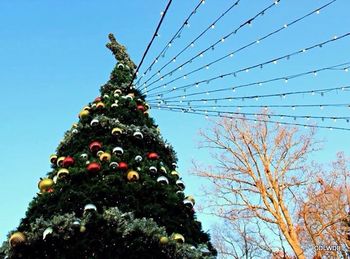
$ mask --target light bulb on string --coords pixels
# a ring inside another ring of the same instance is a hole
[[[316,14],[320,14],[320,10],[318,10],[317,9]]]
[[[194,47],[194,43],[193,42],[189,45],[192,47]]]
[[[232,52],[229,56],[232,58],[234,56]]]
[[[222,38],[221,40],[222,44],[225,40],[225,38]]]
[[[288,24],[284,24],[284,26],[282,27],[287,28],[288,26]]]
[[[215,24],[212,24],[211,27],[211,29],[214,29],[215,28]]]
[[[285,78],[284,82],[287,83],[288,83],[288,78]]]
[[[345,68],[344,71],[347,72],[350,70],[347,68]]]
[[[256,43],[259,44],[260,42],[260,40],[256,40]]]
[[[294,106],[292,106],[292,110],[296,110],[296,107]]]

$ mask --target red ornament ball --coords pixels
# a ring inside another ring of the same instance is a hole
[[[141,105],[137,105],[137,109],[141,111],[142,112],[146,111],[145,110],[145,107],[144,106],[140,104]]]
[[[119,169],[123,170],[127,170],[128,168],[128,167],[127,163],[123,162],[120,162],[119,165]]]
[[[97,141],[92,141],[94,142],[90,143],[89,147],[90,151],[94,153],[101,149],[102,148],[102,144],[101,143]]]
[[[157,153],[153,152],[152,152],[148,154],[148,159],[153,160],[157,160],[159,157]]]
[[[100,102],[102,100],[101,97],[96,97],[98,98],[95,98],[94,102]]]
[[[101,167],[99,163],[93,162],[89,164],[88,163],[87,169],[88,171],[93,173],[97,172],[101,170]]]
[[[73,165],[75,161],[74,160],[72,157],[68,156],[63,160],[62,165],[62,167],[67,168]]]

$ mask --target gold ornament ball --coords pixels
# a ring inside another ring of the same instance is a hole
[[[103,152],[99,157],[101,161],[105,161],[109,162],[111,159],[111,155],[109,153],[105,152]]]
[[[63,162],[63,161],[65,158],[63,155],[61,158],[60,156],[57,160],[57,166],[61,166]]]
[[[173,240],[174,240],[179,243],[184,243],[185,242],[185,238],[183,237],[184,236],[178,233],[174,233],[176,234],[173,234]]]
[[[21,232],[16,232],[12,234],[9,240],[9,243],[11,247],[14,247],[18,245],[23,244],[26,240],[26,239],[25,235]]]
[[[45,192],[52,187],[54,183],[52,179],[48,178],[44,178],[46,179],[42,179],[38,184],[38,187],[43,194]]]
[[[164,245],[168,243],[169,241],[168,237],[164,237],[164,236],[160,238],[160,244]]]
[[[139,180],[139,176],[138,172],[132,170],[130,171],[129,171],[127,175],[127,179],[130,181],[135,181]]]
[[[80,232],[83,233],[86,231],[86,227],[82,225],[81,227],[80,225]]]
[[[82,110],[79,114],[79,118],[82,119],[87,117],[87,115],[88,117],[90,113],[89,110]]]
[[[112,135],[117,135],[122,134],[122,129],[118,128],[113,128],[112,131]]]
[[[194,206],[195,204],[195,200],[193,196],[189,195],[190,196],[185,197],[185,199],[190,200],[193,204]]]
[[[99,102],[96,104],[96,108],[101,108],[101,109],[105,107],[105,104],[103,102]]]

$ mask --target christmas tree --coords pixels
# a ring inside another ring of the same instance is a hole
[[[172,147],[163,140],[156,125],[148,113],[149,107],[145,101],[145,97],[131,85],[136,67],[126,52],[125,47],[119,44],[111,33],[107,46],[113,53],[117,62],[108,82],[100,88],[101,95],[82,109],[79,115],[79,121],[66,133],[55,154],[50,157],[52,169],[45,178],[40,179],[38,186],[40,191],[30,204],[25,216],[16,231],[9,233],[9,239],[1,248],[0,255],[7,258],[61,258],[211,258],[217,255],[209,240],[208,234],[202,231],[201,223],[197,221],[193,208],[195,201],[193,197],[184,195],[185,185],[176,169],[176,155]]]

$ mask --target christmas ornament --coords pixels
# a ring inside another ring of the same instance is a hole
[[[57,155],[54,154],[50,156],[50,161],[53,165],[54,164],[57,162],[57,157],[58,159]]]
[[[60,156],[57,160],[57,164],[58,166],[62,166],[63,161],[65,158],[63,155],[61,158]]]
[[[88,155],[85,153],[84,153],[80,155],[80,158],[84,160],[87,160],[88,159]]]
[[[86,204],[84,207],[84,213],[91,211],[97,211],[97,207],[93,204]]]
[[[9,240],[9,243],[11,247],[13,247],[23,244],[26,240],[26,239],[25,235],[21,232],[16,232],[12,234]]]
[[[112,135],[116,135],[114,136],[122,134],[122,132],[123,132],[121,128],[115,127],[117,128],[113,128],[112,131]]]
[[[86,231],[86,227],[83,225],[81,226],[80,227],[80,232],[83,233]]]
[[[103,150],[99,150],[96,154],[98,157],[104,153],[104,151]]]
[[[144,106],[146,110],[149,110],[150,108],[149,104],[145,103]]]
[[[134,132],[133,136],[137,139],[141,140],[142,138],[143,140],[143,134],[139,131],[135,131],[137,132]]]
[[[118,69],[124,69],[124,65],[120,63],[118,63],[117,66]]]
[[[93,119],[90,123],[91,126],[93,127],[98,125],[99,124],[99,120],[97,119]]]
[[[63,160],[62,164],[62,168],[63,167],[67,168],[73,165],[75,161],[74,160],[72,157],[68,156]]]
[[[79,131],[77,129],[73,129],[72,132],[73,134],[77,134]]]
[[[124,152],[122,148],[120,147],[115,147],[115,149],[114,147],[112,151],[113,153],[114,154],[118,156],[123,155]]]
[[[162,238],[161,236],[159,243],[160,241],[160,244],[164,245],[168,243],[169,241],[169,239],[167,237],[163,236]]]
[[[92,173],[93,173],[97,172],[101,170],[101,167],[99,163],[93,162],[89,164],[88,163],[87,170]]]
[[[176,184],[179,188],[180,190],[184,190],[185,189],[185,185],[183,181],[182,180],[178,180],[177,179]]]
[[[163,166],[161,166],[160,170],[163,174],[167,174],[167,171],[165,167]]]
[[[82,110],[79,114],[78,118],[79,117],[81,119],[83,119],[89,116],[90,113],[89,110]]]
[[[85,106],[82,110],[86,110],[89,111],[90,109],[90,107],[89,106]]]
[[[191,200],[185,199],[183,202],[185,206],[190,207],[188,208],[193,208],[194,204]]]
[[[48,227],[48,229],[47,227],[43,233],[43,240],[45,240],[47,236],[53,233],[53,229],[50,227]]]
[[[103,152],[99,157],[101,161],[108,162],[111,160],[111,155],[109,153],[105,152]]]
[[[109,97],[109,95],[108,94],[104,94],[103,97],[104,99],[108,99]]]
[[[127,179],[130,181],[137,181],[139,180],[139,176],[138,172],[132,170],[130,171],[129,171],[127,175]]]
[[[135,157],[135,161],[139,163],[142,161],[142,156],[138,155]]]
[[[53,180],[49,178],[44,178],[46,179],[41,179],[38,184],[38,187],[41,193],[49,192],[47,191],[50,190],[54,184]]]
[[[153,152],[149,153],[147,157],[149,158],[147,159],[153,160],[157,160],[159,157],[157,153]]]
[[[93,153],[95,153],[102,148],[102,144],[101,143],[97,141],[93,141],[89,146],[90,151]]]
[[[63,168],[59,170],[58,169],[57,175],[57,179],[61,179],[65,177],[69,174],[69,171],[67,169]]]
[[[99,109],[105,108],[105,104],[103,102],[99,102],[96,104],[96,108]]]
[[[100,102],[101,101],[101,97],[96,97],[94,101],[96,103]]]
[[[190,195],[184,198],[186,199],[184,200],[188,200],[192,202],[194,206],[195,204],[195,200],[193,196]]]
[[[177,179],[181,178],[180,177],[177,171],[173,171],[172,170],[171,175]]]
[[[109,166],[110,168],[114,170],[118,168],[119,166],[120,165],[116,162],[111,162]]]
[[[128,168],[128,167],[127,163],[123,162],[120,162],[119,165],[119,169],[122,170],[127,170]]]
[[[176,169],[177,168],[177,164],[176,163],[172,163],[173,168]]]
[[[77,228],[80,227],[81,221],[80,219],[77,219],[72,223],[73,227]]]
[[[157,173],[157,168],[155,166],[151,166],[150,168],[149,166],[149,171],[153,174]]]
[[[185,242],[185,238],[180,234],[179,233],[175,233],[174,235],[173,233],[172,239],[179,243],[183,243]]]
[[[164,176],[161,176],[157,178],[157,182],[163,184],[169,184],[169,180]]]
[[[115,108],[119,106],[117,102],[114,103],[110,106],[113,108]]]
[[[145,107],[142,105],[137,105],[137,109],[142,112],[146,111],[145,110]]]

